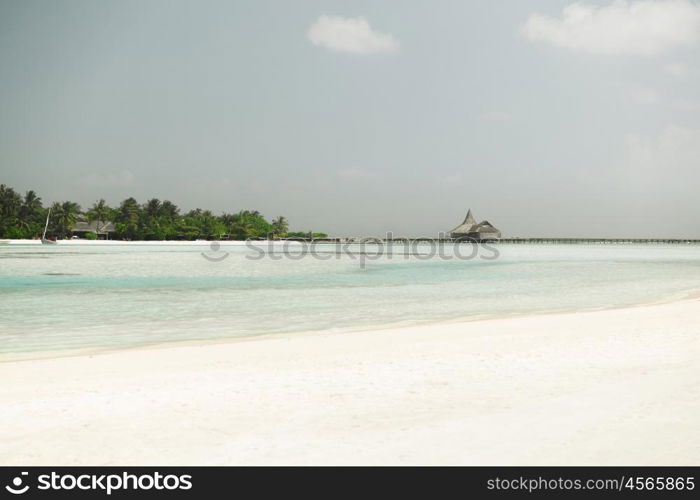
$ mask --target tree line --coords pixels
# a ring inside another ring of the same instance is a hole
[[[103,198],[97,201],[87,210],[82,210],[80,204],[70,201],[54,202],[50,207],[43,206],[42,201],[35,191],[31,190],[22,195],[3,183],[0,187],[0,238],[36,239],[42,235],[49,208],[51,212],[47,235],[61,239],[70,236],[77,221],[95,222],[96,233],[102,232],[107,222],[113,222],[115,231],[109,238],[128,240],[184,240],[229,238],[234,240],[301,237],[326,237],[326,233],[290,232],[287,219],[282,215],[268,222],[259,211],[249,210],[215,215],[209,210],[196,209],[183,213],[172,201],[153,198],[141,204],[131,196],[115,207],[110,207]],[[94,233],[88,233],[87,237],[93,239],[98,235]]]

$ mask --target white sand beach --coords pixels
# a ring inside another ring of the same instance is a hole
[[[0,363],[0,461],[3,465],[142,464],[615,464],[697,464],[700,460],[700,301],[694,300],[602,311],[548,315],[348,333],[276,336],[224,343],[176,345],[74,357]]]

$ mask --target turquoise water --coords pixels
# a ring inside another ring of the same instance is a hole
[[[700,245],[505,245],[496,247],[500,255],[483,247],[476,258],[465,260],[430,257],[431,247],[426,244],[412,248],[396,247],[392,256],[373,257],[377,247],[349,247],[350,255],[338,254],[336,246],[320,245],[316,249],[323,260],[295,253],[286,258],[276,246],[274,260],[240,244],[224,244],[217,250],[203,243],[168,245],[119,244],[111,245],[0,245],[0,356],[8,358],[44,355],[46,351],[69,353],[188,340],[221,339],[282,332],[335,331],[459,319],[473,319],[522,314],[620,306],[681,297],[700,288]],[[364,251],[370,259],[362,269],[358,254]],[[454,253],[450,244],[441,250],[450,258]],[[203,256],[224,259],[214,263]]]

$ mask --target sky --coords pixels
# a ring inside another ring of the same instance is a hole
[[[169,199],[185,211],[199,206],[218,213],[257,209],[269,218],[285,214],[292,230],[311,230],[339,236],[435,236],[460,224],[469,207],[479,221],[487,219],[507,236],[700,238],[700,2],[687,0],[599,1],[425,0],[345,1],[79,0],[0,0],[0,181],[20,191],[35,189],[46,203],[71,199],[86,208],[101,197],[114,206],[127,197]]]

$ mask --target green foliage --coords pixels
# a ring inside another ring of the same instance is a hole
[[[41,200],[34,191],[27,191],[23,197],[13,189],[3,184],[0,187],[0,236],[8,238],[31,238],[36,236],[43,231],[43,220],[45,212],[41,205]]]
[[[249,211],[245,210],[235,214],[223,214],[222,219],[230,239],[240,240],[251,239],[265,239],[272,233],[272,225],[257,211]]]
[[[314,238],[326,238],[329,236],[325,233],[307,231],[305,232],[289,232],[287,236],[289,238],[309,238],[309,234]]]
[[[271,235],[273,239],[278,239],[287,237],[288,233],[288,223],[286,217],[280,216],[272,221],[271,228]]]
[[[80,213],[80,206],[76,203],[69,201],[62,202],[56,202],[52,205],[51,209],[50,232],[60,238],[64,238],[68,236]]]
[[[6,238],[17,239],[25,239],[30,238],[27,231],[17,226],[12,226],[5,228],[2,236]]]
[[[132,197],[123,200],[116,208],[109,207],[104,199],[98,199],[84,214],[78,204],[70,201],[52,203],[48,235],[64,238],[69,236],[77,220],[86,220],[91,223],[96,222],[97,233],[102,231],[104,223],[114,222],[115,232],[110,238],[129,240],[161,240],[228,239],[235,240],[298,237],[308,237],[308,232],[289,233],[288,220],[281,215],[269,223],[259,211],[244,210],[237,213],[225,213],[220,216],[213,215],[211,211],[197,208],[183,215],[175,204],[168,200],[150,199],[141,205]],[[0,186],[0,238],[36,238],[42,235],[48,210],[34,191],[28,191],[23,197],[5,184]],[[96,233],[86,233],[86,239],[97,239]],[[326,237],[325,233],[314,233],[313,237]]]
[[[141,234],[140,229],[141,209],[137,201],[132,197],[122,201],[115,214],[115,227],[118,238],[131,240],[140,239]]]
[[[88,222],[96,222],[96,228],[97,232],[101,232],[106,222],[112,220],[115,214],[113,209],[107,205],[104,199],[101,199],[94,203],[91,209],[86,212]]]

